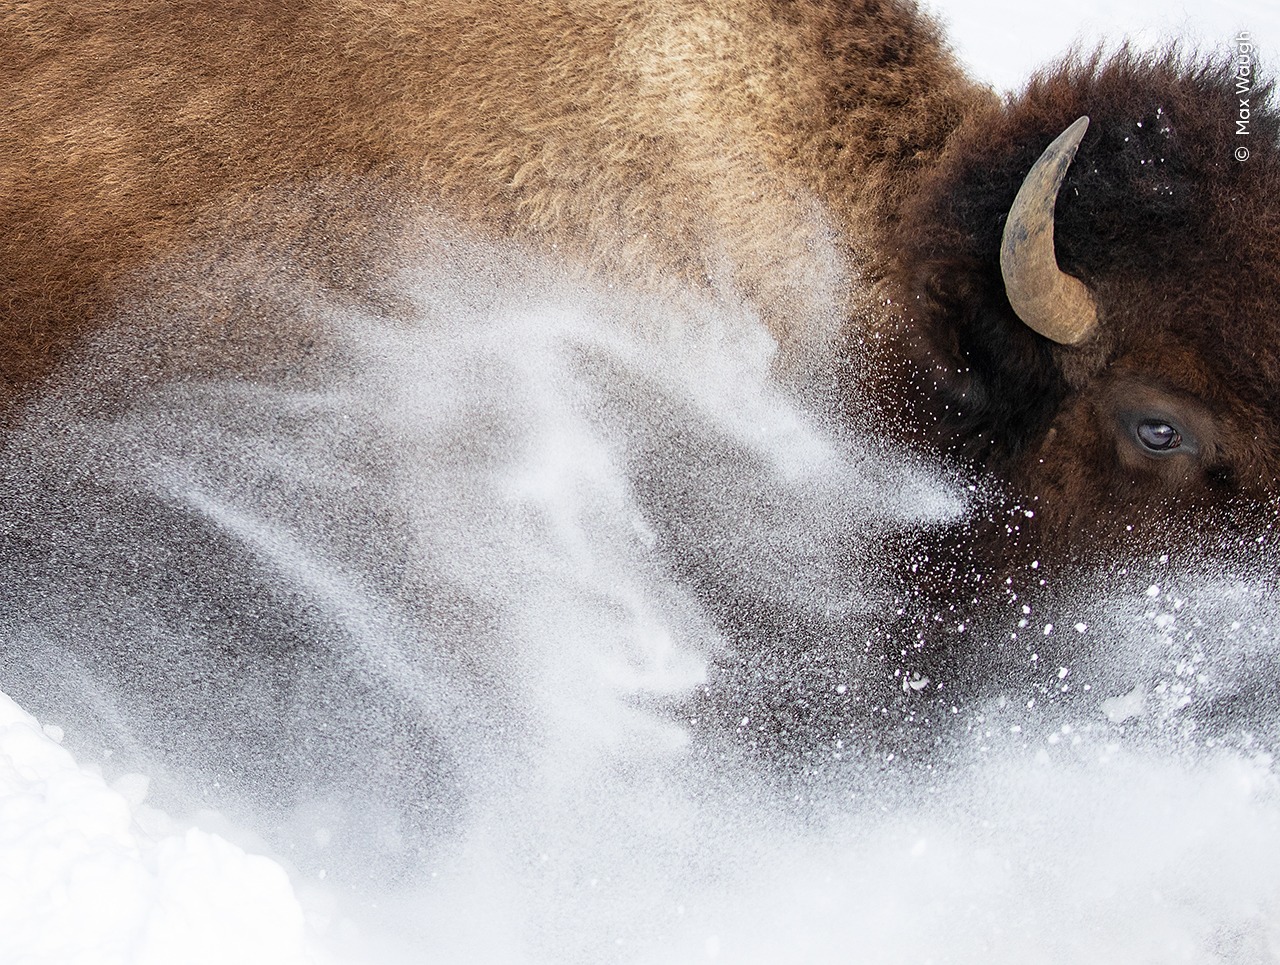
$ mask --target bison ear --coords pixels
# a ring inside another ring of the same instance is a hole
[[[1098,327],[1097,305],[1085,285],[1059,268],[1054,245],[1054,210],[1059,189],[1089,124],[1087,115],[1075,121],[1052,142],[1032,167],[1023,182],[1008,214],[1002,238],[1000,261],[1007,297],[1015,313],[1030,329],[1059,344],[1076,345],[1082,342]]]

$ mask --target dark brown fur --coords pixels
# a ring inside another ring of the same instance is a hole
[[[1077,555],[1124,540],[1171,546],[1204,540],[1243,512],[1256,536],[1274,517],[1280,452],[1280,123],[1264,89],[1253,89],[1251,134],[1237,137],[1235,80],[1227,63],[1203,63],[1171,54],[1151,57],[1124,50],[1109,58],[1084,57],[1037,76],[1015,102],[958,128],[939,167],[926,172],[905,212],[895,279],[908,302],[917,356],[938,382],[930,387],[943,444],[1003,477],[1037,515],[1025,527],[1043,541]],[[1044,145],[1077,117],[1088,114],[1092,123],[1060,193],[1055,222],[1059,264],[1090,287],[1099,303],[1101,331],[1079,348],[1057,346],[1030,331],[1014,316],[1004,292],[997,257],[1004,217],[1023,175]],[[1118,416],[1131,410],[1176,416],[1199,444],[1199,453],[1152,458],[1135,446]],[[1233,149],[1248,144],[1249,160],[1236,161]]]

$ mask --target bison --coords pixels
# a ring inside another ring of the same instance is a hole
[[[5,233],[0,265],[0,406],[10,420],[78,339],[102,326],[147,268],[207,236],[210,227],[244,220],[262,190],[328,178],[379,185],[493,234],[568,253],[602,277],[636,286],[719,285],[745,294],[783,346],[828,345],[845,361],[851,406],[874,399],[904,436],[963,458],[1019,496],[1021,542],[1070,556],[1124,539],[1196,540],[1209,519],[1271,520],[1278,472],[1280,236],[1276,114],[1265,86],[1230,62],[1131,52],[1070,58],[1006,102],[962,74],[930,20],[907,1],[753,0],[649,8],[621,2],[538,5],[292,1],[280,3],[82,3],[73,15],[44,3],[11,4],[0,17],[5,114],[0,155],[0,203]],[[379,256],[360,249],[372,218],[339,198],[323,218],[261,225],[261,236],[325,238],[318,282],[337,289],[367,289]],[[813,294],[842,285],[845,308],[836,340]],[[1237,128],[1240,76],[1250,81],[1247,137]],[[830,255],[831,278],[814,278],[815,253]]]
[[[278,270],[272,253],[292,253],[291,283],[394,316],[379,281],[402,268],[426,209],[481,237],[553,254],[599,281],[642,292],[699,291],[747,303],[778,345],[778,374],[856,420],[873,406],[882,430],[960,466],[998,494],[988,517],[906,548],[926,561],[931,608],[967,606],[976,583],[996,587],[1027,566],[1086,565],[1134,549],[1255,541],[1274,522],[1280,462],[1280,118],[1267,87],[1232,61],[1170,51],[1072,55],[1005,100],[963,74],[932,21],[908,0],[591,0],[522,4],[483,0],[83,1],[74,10],[30,0],[0,10],[0,76],[6,108],[0,130],[0,428],[11,429],[90,336],[131,322],[118,310],[152,291],[159,267],[196,252],[211,274],[230,261],[249,277]],[[183,371],[227,371],[249,381],[337,351],[297,313],[278,323],[271,304],[239,293],[235,313],[210,303],[209,287],[181,323],[197,328],[201,352],[172,353],[162,312],[130,345],[153,383]],[[739,640],[774,658],[788,618],[746,600],[755,615]],[[914,669],[918,681],[957,671],[952,637]],[[745,671],[785,679],[797,667],[782,647],[781,665]],[[1246,133],[1236,123],[1245,81],[1251,110]]]

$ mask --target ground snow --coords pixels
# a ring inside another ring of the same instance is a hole
[[[1278,962],[1280,951],[1280,793],[1268,734],[1210,733],[1184,714],[1185,706],[1277,679],[1276,619],[1265,579],[1213,574],[1127,573],[1052,633],[1080,634],[1107,667],[1063,666],[1063,681],[1093,688],[1089,699],[1058,703],[1048,697],[963,711],[965,740],[943,767],[895,768],[892,747],[844,774],[780,787],[737,758],[690,759],[689,729],[647,708],[698,683],[719,640],[697,604],[649,553],[657,538],[625,462],[669,443],[668,463],[692,478],[724,458],[725,503],[701,507],[692,488],[647,494],[685,507],[709,529],[683,538],[717,546],[730,577],[764,586],[795,612],[881,605],[873,579],[865,601],[822,532],[837,511],[885,525],[953,516],[969,497],[950,480],[824,425],[770,383],[768,346],[703,330],[653,343],[616,335],[616,314],[652,310],[565,283],[541,284],[489,255],[411,293],[423,313],[471,325],[472,344],[453,345],[446,327],[408,336],[363,318],[351,327],[369,355],[329,394],[304,385],[253,392],[207,385],[167,399],[156,422],[116,421],[55,443],[118,480],[128,497],[207,518],[215,549],[233,544],[330,609],[305,617],[391,665],[402,655],[378,647],[404,630],[415,552],[455,568],[416,576],[467,588],[456,600],[432,601],[443,633],[490,613],[493,652],[440,658],[441,689],[406,684],[397,706],[436,698],[461,721],[454,735],[468,810],[431,854],[429,877],[406,892],[352,894],[326,883],[336,824],[327,813],[295,818],[312,849],[287,876],[282,863],[243,851],[258,835],[209,814],[177,821],[147,798],[148,780],[127,772],[103,783],[111,759],[86,749],[80,767],[47,729],[0,695],[0,961],[44,965],[67,962],[644,962]],[[1004,87],[1063,44],[1041,12],[1031,33],[986,49],[1010,23],[992,4],[942,3],[962,54]],[[110,597],[76,584],[76,613],[3,627],[10,636],[106,632],[202,641],[205,631],[138,608],[118,625],[101,619]],[[347,422],[390,433],[398,465],[372,481],[347,475]],[[508,466],[457,443],[476,424],[510,436],[524,461]],[[1194,14],[1223,43],[1251,16],[1256,35],[1278,15],[1219,7]],[[356,784],[386,765],[355,723],[349,759]],[[165,454],[163,479],[142,479],[124,456],[142,442]],[[1101,4],[1056,11],[1111,32],[1117,11]],[[424,464],[463,484],[423,494],[412,477]],[[323,709],[303,733],[347,727],[344,711]],[[583,415],[601,400],[623,415],[613,430]],[[1126,5],[1122,15],[1180,28],[1153,6]],[[255,438],[255,415],[284,412],[275,437]],[[585,360],[626,377],[603,388],[583,374]],[[459,665],[508,689],[469,691]],[[234,637],[253,615],[211,616]],[[524,511],[509,519],[493,512],[495,492]],[[741,540],[713,524],[728,517],[748,521]],[[874,529],[859,533],[863,563],[875,560]],[[702,324],[724,304],[680,309]],[[423,385],[412,364],[427,360],[439,378]],[[786,599],[835,585],[828,600]],[[294,424],[310,420],[330,434],[306,435]],[[369,513],[348,530],[332,522]],[[485,484],[464,483],[483,464]]]
[[[0,959],[13,965],[44,963],[219,963],[242,962],[300,963],[316,960],[306,951],[302,914],[284,869],[265,857],[250,855],[216,835],[193,829],[152,835],[142,825],[163,820],[139,807],[145,779],[123,780],[122,791],[109,788],[100,776],[82,769],[58,743],[61,734],[40,724],[0,694]]]

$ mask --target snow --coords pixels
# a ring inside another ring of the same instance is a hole
[[[249,384],[213,379],[153,387],[127,367],[137,345],[103,343],[7,446],[0,531],[26,533],[49,553],[32,573],[0,561],[0,577],[15,601],[0,623],[6,658],[45,726],[0,694],[0,961],[22,963],[736,962],[1264,962],[1280,960],[1280,802],[1270,684],[1280,673],[1270,561],[1177,570],[1166,557],[1132,563],[1070,613],[1041,614],[1016,600],[1009,626],[1033,633],[1049,683],[951,710],[949,753],[935,758],[906,742],[881,746],[852,730],[825,746],[826,766],[779,775],[728,735],[707,749],[703,721],[673,715],[725,647],[714,606],[749,608],[757,599],[810,624],[824,646],[846,643],[833,628],[893,606],[877,563],[897,530],[956,519],[981,493],[822,415],[776,382],[771,346],[730,292],[657,302],[584,286],[557,265],[450,236],[395,287],[421,324],[411,330],[288,290],[257,293],[309,317],[340,348],[333,366]],[[961,54],[995,85],[1009,87],[1074,37],[1138,28],[1144,41],[1171,29],[1226,43],[1241,23],[1280,38],[1280,14],[1264,9],[1093,4],[1046,8],[1017,33],[997,3],[940,3]],[[722,710],[743,736],[760,728],[765,699]],[[134,404],[87,405],[83,392],[116,377]],[[297,652],[264,655],[254,644],[280,625],[296,632]],[[906,670],[898,689],[928,695],[935,683]],[[91,472],[106,485],[86,495],[63,483]],[[122,680],[102,672],[123,653],[137,666]],[[711,571],[716,584],[701,592],[682,577]],[[207,298],[238,298],[234,275]],[[860,682],[841,678],[829,690],[843,700]]]
[[[974,74],[1001,90],[1017,90],[1033,70],[1061,55],[1070,45],[1086,51],[1127,37],[1141,48],[1159,47],[1174,38],[1207,52],[1234,53],[1235,37],[1248,32],[1264,70],[1270,73],[1280,60],[1280,12],[1275,5],[1247,0],[1214,0],[1208,3],[1158,2],[1105,3],[1094,0],[1082,3],[1038,5],[1033,12],[1015,0],[926,0],[924,5],[941,19],[954,50]]]
[[[280,866],[266,857],[250,855],[219,837],[195,829],[152,835],[144,832],[137,783],[129,796],[107,787],[102,778],[78,766],[53,733],[0,694],[0,915],[0,960],[9,963],[216,963],[253,961],[291,963],[315,961],[306,948],[303,917],[289,880]]]

